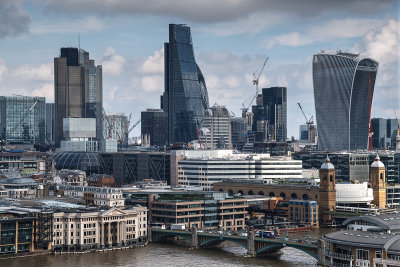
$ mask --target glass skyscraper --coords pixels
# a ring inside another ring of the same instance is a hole
[[[168,137],[169,143],[185,143],[198,139],[197,130],[202,127],[205,111],[209,106],[207,89],[203,75],[195,60],[190,29],[187,25],[169,24],[169,42],[164,44],[165,64],[165,91],[162,97],[162,107],[164,111],[168,112]]]
[[[6,96],[0,96],[0,132],[1,138],[5,139],[7,144],[44,144],[45,142],[46,127],[45,118],[45,97]]]
[[[368,58],[360,59],[358,55],[347,53],[339,52],[335,54],[323,53],[314,55],[313,60],[313,74],[314,94],[316,113],[316,117],[318,128],[318,146],[319,150],[339,151],[343,150],[364,149],[368,149],[368,137],[369,119],[371,108],[375,82],[378,66],[378,62]]]

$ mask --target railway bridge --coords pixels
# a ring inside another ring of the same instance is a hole
[[[235,235],[221,234],[194,229],[191,231],[170,230],[162,229],[150,228],[149,235],[149,242],[158,242],[173,237],[181,238],[186,240],[195,248],[209,247],[218,245],[225,241],[234,242],[247,250],[247,254],[253,257],[266,253],[275,252],[285,247],[291,247],[302,251],[310,255],[321,263],[323,262],[323,245],[319,240],[313,239],[301,240],[297,238],[284,237],[274,238],[268,238],[256,237],[254,231],[250,231],[247,236],[239,236]]]

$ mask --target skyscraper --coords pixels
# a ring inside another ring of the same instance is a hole
[[[220,106],[215,104],[205,111],[204,121],[203,126],[203,133],[200,138],[203,145],[206,149],[231,149],[232,147],[231,119],[230,111],[224,106]]]
[[[96,126],[97,124],[96,136],[98,139],[102,138],[102,70],[101,66],[95,66],[94,61],[89,59],[89,53],[81,49],[73,48],[61,48],[61,56],[54,59],[55,117],[55,143],[56,147],[60,147],[60,142],[63,137],[63,118],[97,118]]]
[[[168,139],[167,141],[168,133],[168,114],[160,109],[149,109],[141,112],[141,132],[142,136],[146,134],[150,141],[149,145],[162,147],[168,144]]]
[[[287,142],[287,87],[271,87],[262,89],[262,95],[257,96],[257,105],[251,107],[254,115],[253,130],[256,134],[256,138],[258,142],[272,141],[281,142]]]
[[[45,139],[46,128],[45,123],[45,97],[13,96],[0,96],[0,137],[4,139],[7,144],[45,144]]]
[[[205,111],[209,106],[207,89],[203,75],[195,60],[190,29],[187,25],[169,24],[169,42],[164,44],[165,66],[165,91],[162,98],[162,106],[164,111],[168,112],[168,137],[169,143],[186,143],[197,139],[197,129],[201,128]]]
[[[53,103],[47,103],[45,104],[46,112],[45,118],[46,122],[46,138],[52,145],[54,142],[54,138],[55,132],[54,134],[55,126],[54,128],[55,114],[55,104]]]
[[[358,55],[347,53],[339,52],[335,54],[323,53],[314,55],[313,60],[313,74],[314,96],[318,129],[318,146],[319,150],[337,151],[355,149],[368,149],[368,134],[370,114],[375,82],[378,66],[378,62],[369,58],[360,59]]]

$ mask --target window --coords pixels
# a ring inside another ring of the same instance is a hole
[[[375,251],[375,258],[382,258],[382,256],[381,251]]]
[[[356,254],[356,259],[363,260],[369,260],[369,251],[367,250],[357,249]]]

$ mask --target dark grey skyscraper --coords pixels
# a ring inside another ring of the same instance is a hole
[[[150,140],[150,146],[159,146],[161,147],[168,144],[168,139],[167,141],[168,133],[168,114],[162,110],[158,109],[149,109],[141,112],[141,135],[148,135]]]
[[[169,42],[164,44],[165,62],[165,91],[162,98],[164,111],[168,112],[168,138],[170,143],[182,142],[186,143],[197,139],[197,128],[201,128],[203,121],[204,112],[209,107],[208,94],[204,78],[200,69],[196,63],[193,48],[190,28],[185,25],[169,24]]]
[[[287,141],[287,87],[271,87],[262,89],[262,95],[257,96],[257,105],[251,107],[254,115],[253,130],[256,135],[256,140],[260,142],[268,141],[285,142]]]
[[[55,144],[58,148],[63,137],[63,118],[77,117],[80,118],[96,118],[98,127],[96,136],[100,139],[102,136],[102,70],[101,66],[95,66],[94,61],[89,59],[89,53],[81,49],[80,51],[76,48],[61,48],[61,56],[54,59],[55,116]]]
[[[339,52],[335,54],[322,53],[314,55],[313,60],[313,74],[314,94],[318,132],[318,146],[319,150],[337,151],[355,149],[368,149],[368,137],[369,119],[371,108],[375,82],[378,66],[378,62],[368,58],[360,59],[358,55]]]
[[[46,137],[48,141],[52,144],[54,143],[55,129],[54,120],[55,122],[55,104],[53,103],[47,103],[45,104],[46,110]]]

